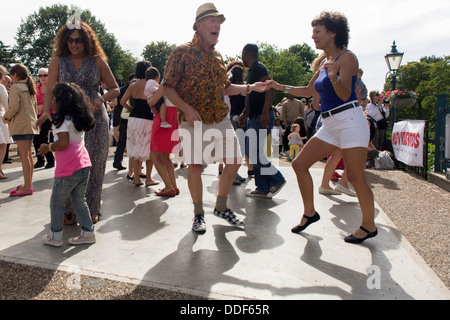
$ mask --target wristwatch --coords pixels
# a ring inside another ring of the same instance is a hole
[[[289,94],[292,89],[292,87],[290,86],[285,86],[285,91],[284,92],[285,94]]]

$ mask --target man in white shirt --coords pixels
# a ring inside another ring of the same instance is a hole
[[[389,101],[383,101],[379,92],[377,91],[370,91],[369,95],[371,102],[367,105],[365,113],[366,113],[366,116],[370,117],[374,120],[376,124],[376,128],[377,136],[373,141],[375,147],[379,150],[382,146],[385,135],[385,132],[387,128],[387,123],[390,115],[389,108]]]

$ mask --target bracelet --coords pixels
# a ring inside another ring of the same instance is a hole
[[[52,148],[52,144],[51,142],[48,146],[48,150],[53,153],[54,151]]]
[[[285,92],[285,94],[289,94],[292,89],[292,87],[290,86],[285,86],[284,94]]]
[[[247,84],[246,94],[248,94],[252,92],[250,88],[250,86],[251,85]]]

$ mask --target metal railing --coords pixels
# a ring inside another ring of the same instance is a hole
[[[447,104],[448,94],[441,94],[436,96],[437,100],[436,109],[436,118],[435,155],[435,165],[434,165],[436,173],[443,173],[447,171],[450,166],[450,126],[449,122],[450,108]]]

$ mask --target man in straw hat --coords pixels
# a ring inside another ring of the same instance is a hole
[[[264,92],[265,88],[265,83],[257,83],[250,85],[237,85],[231,84],[227,77],[226,66],[220,53],[215,49],[225,17],[216,8],[213,3],[206,3],[198,8],[194,25],[195,34],[193,40],[174,49],[167,62],[165,70],[165,96],[180,110],[180,131],[184,160],[189,166],[188,182],[191,195],[194,205],[194,217],[193,230],[197,232],[206,232],[206,226],[204,218],[202,173],[204,165],[223,161],[225,166],[219,181],[219,187],[214,214],[224,219],[233,226],[243,226],[244,222],[233,213],[227,206],[228,195],[241,163],[241,158],[238,139],[235,134],[229,118],[229,109],[224,100],[225,95],[245,95],[253,91]]]

